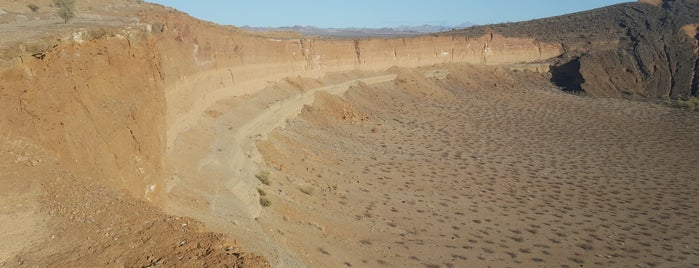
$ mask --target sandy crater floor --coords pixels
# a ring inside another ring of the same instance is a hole
[[[268,235],[315,267],[651,267],[690,267],[699,265],[699,168],[698,115],[653,104],[613,99],[597,99],[567,94],[551,87],[546,78],[538,74],[510,71],[495,67],[443,66],[424,70],[390,69],[397,77],[394,81],[372,84],[354,84],[344,95],[318,94],[314,105],[304,107],[302,114],[271,133],[268,139],[257,144],[272,173],[272,185],[259,187],[273,203],[259,220]]]

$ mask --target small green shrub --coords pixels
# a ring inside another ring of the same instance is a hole
[[[699,97],[680,97],[682,98],[668,100],[665,102],[669,105],[676,108],[685,109],[691,111],[699,111]]]
[[[259,195],[263,197],[267,195],[265,191],[262,189],[261,188],[257,188],[257,190],[259,194]]]
[[[262,184],[270,186],[271,185],[270,174],[268,171],[261,171],[255,176]]]

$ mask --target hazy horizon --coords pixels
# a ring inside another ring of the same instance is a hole
[[[528,1],[507,0],[479,1],[464,1],[446,0],[429,2],[412,0],[396,1],[379,1],[357,0],[352,2],[335,0],[321,1],[300,0],[296,1],[253,1],[235,2],[207,0],[194,2],[173,0],[149,0],[147,1],[169,6],[201,19],[225,25],[264,27],[314,26],[324,28],[375,28],[430,25],[453,26],[469,23],[481,25],[521,21],[567,14],[632,1],[610,0],[571,1],[550,0]]]

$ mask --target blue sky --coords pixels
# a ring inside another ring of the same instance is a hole
[[[146,0],[175,8],[198,18],[222,24],[240,26],[277,27],[281,26],[308,25],[323,27],[375,27],[412,26],[425,24],[440,25],[457,25],[467,22],[482,24],[519,21],[559,15],[601,7],[629,1],[611,0],[434,0],[290,0],[248,0],[242,1],[220,0]]]

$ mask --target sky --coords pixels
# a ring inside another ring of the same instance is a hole
[[[374,28],[402,26],[416,26],[426,24],[434,25],[455,26],[463,23],[488,24],[520,21],[566,14],[630,1],[610,0],[443,0],[275,0],[246,0],[242,1],[230,0],[146,0],[175,8],[200,19],[226,25],[264,27],[275,27],[301,25],[306,26],[311,25],[325,28],[366,27]]]

